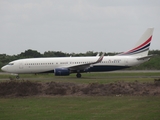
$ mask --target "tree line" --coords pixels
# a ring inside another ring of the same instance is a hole
[[[42,54],[39,52],[38,51],[29,49],[25,51],[20,53],[21,54],[14,55],[0,54],[0,68],[5,65],[14,60],[26,58],[32,58],[49,57],[61,57],[78,56],[95,56],[99,53],[98,52],[88,51],[85,53],[66,53],[59,51],[47,51]],[[148,52],[150,53],[148,54],[152,54],[156,55],[149,60],[149,61],[142,64],[141,65],[130,68],[131,69],[135,69],[142,70],[140,69],[151,70],[160,70],[160,50],[152,50]],[[120,53],[110,52],[109,53],[105,53],[106,56],[112,56]],[[101,51],[100,53],[102,53]]]

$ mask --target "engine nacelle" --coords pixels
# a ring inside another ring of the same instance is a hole
[[[54,72],[55,76],[66,76],[70,75],[70,72],[68,68],[58,68],[54,69]]]

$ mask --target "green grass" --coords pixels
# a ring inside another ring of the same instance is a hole
[[[114,120],[160,120],[160,96],[123,96],[119,97],[115,96],[61,96],[33,96],[35,97],[4,98],[0,98],[0,120],[105,120],[109,119]],[[154,80],[153,76],[159,76],[160,78],[160,73],[155,73],[94,73],[86,74],[84,73],[82,79],[77,79],[74,74],[67,76],[61,77],[63,76],[55,76],[52,74],[44,74],[35,76],[31,74],[26,75],[24,74],[20,75],[21,79],[34,81],[39,82],[48,82],[52,81],[59,82],[68,82],[81,83],[86,84],[95,82],[100,83],[109,83],[117,81],[122,81],[133,82],[137,80],[141,82],[153,82]],[[0,75],[0,81],[4,81],[9,80],[10,75]]]
[[[108,77],[119,76],[123,77],[124,76],[160,76],[160,72],[146,72],[148,71],[144,72],[125,72],[121,71],[123,72],[98,72],[86,73],[82,73],[82,78],[87,77]],[[53,73],[54,74],[50,73],[48,74],[36,74],[38,75],[30,74],[20,74],[20,77],[23,78],[35,78],[35,77],[39,78],[46,77],[48,78],[53,77],[57,77],[53,75],[55,74]],[[7,74],[0,74],[0,78],[7,78],[12,76],[13,75]],[[74,74],[69,75],[72,77],[76,78],[76,75]],[[65,76],[65,77],[69,77],[70,76]]]
[[[139,73],[135,72],[131,73],[133,72],[126,73],[120,72],[117,73],[111,72],[108,73],[106,72],[104,73],[82,73],[82,78],[76,78],[75,74],[71,74],[70,76],[54,76],[54,74],[40,74],[36,75],[32,74],[21,74],[20,76],[20,80],[30,80],[40,82],[52,82],[50,81],[59,82],[67,82],[82,83],[86,83],[86,84],[95,82],[100,83],[109,83],[117,81],[123,81],[134,82],[136,80],[140,82],[153,82],[155,78],[152,77],[159,77],[160,79],[160,72],[141,72]],[[0,82],[7,80],[9,80],[9,76],[10,77],[14,78],[14,76],[8,75],[2,75],[1,73],[0,78]]]
[[[3,120],[11,120],[9,119],[18,120],[52,120],[50,119],[59,120],[107,120],[105,119],[120,120],[159,120],[160,116],[159,111],[160,113],[160,97],[145,96],[141,97],[135,96],[134,97],[130,96],[126,96],[118,97],[114,96],[110,97],[101,97],[103,96],[95,97],[88,97],[84,96],[78,97],[67,96],[60,97],[62,96],[58,96],[56,97],[37,97],[15,98],[1,98],[0,101],[0,119]]]

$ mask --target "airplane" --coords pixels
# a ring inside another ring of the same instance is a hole
[[[1,70],[9,73],[16,74],[16,78],[18,79],[19,78],[19,74],[27,74],[50,73],[54,73],[55,76],[68,76],[72,73],[76,73],[76,78],[81,78],[81,73],[88,72],[98,72],[111,71],[118,70],[131,67],[145,62],[149,60],[153,55],[148,55],[150,44],[151,44],[152,36],[154,28],[148,28],[144,33],[135,46],[135,47],[125,52],[112,56],[104,56],[104,52],[100,57],[99,54],[97,56],[85,57],[59,57],[39,58],[29,58],[16,60],[9,63],[1,68]]]

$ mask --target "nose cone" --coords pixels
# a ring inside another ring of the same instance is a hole
[[[7,72],[7,66],[4,66],[0,69],[3,71]]]

